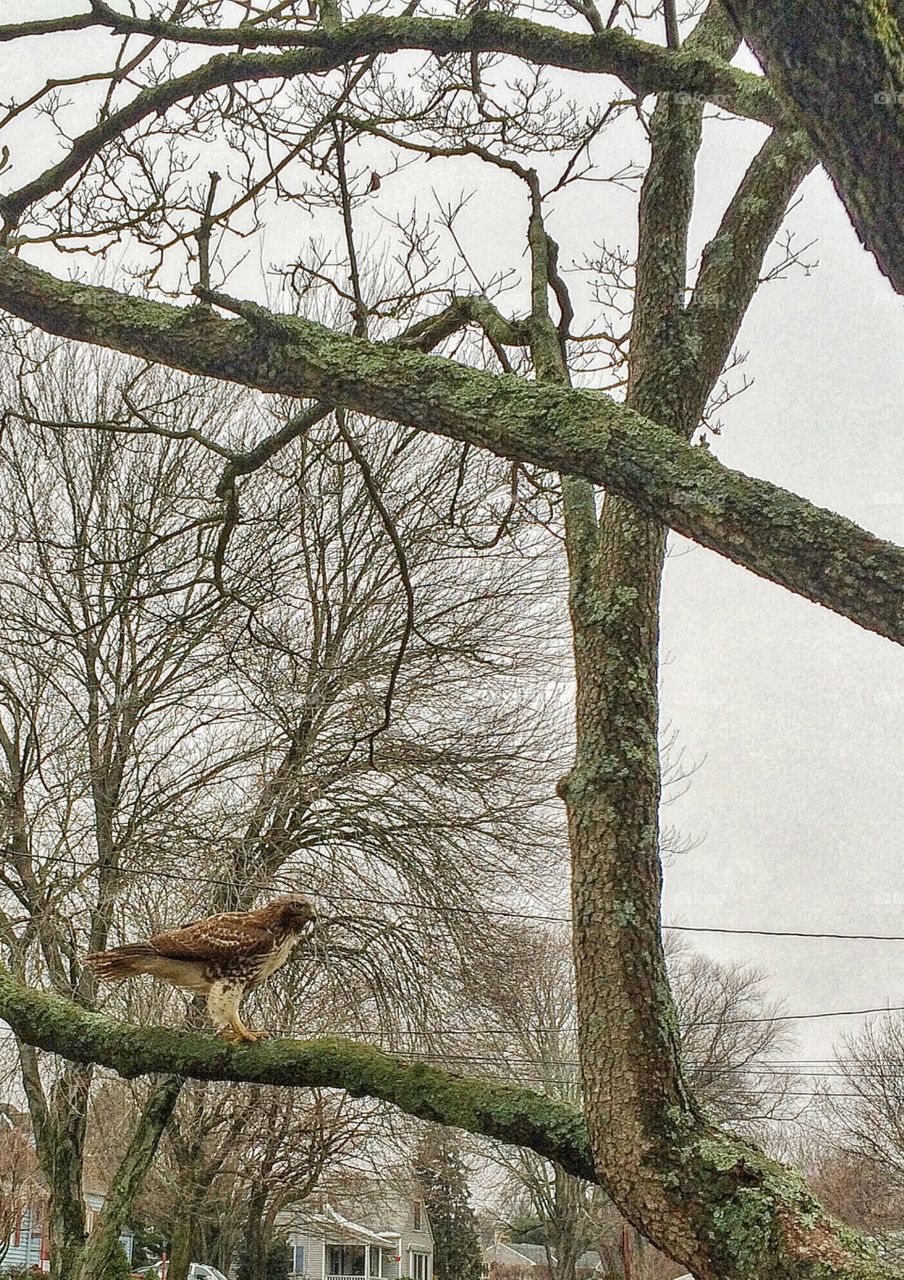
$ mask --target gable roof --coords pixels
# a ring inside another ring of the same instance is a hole
[[[515,1243],[498,1241],[486,1248],[485,1255],[488,1259],[510,1265],[547,1266],[549,1260],[545,1246],[525,1243]],[[551,1253],[552,1260],[555,1261],[555,1254]],[[499,1255],[504,1250],[504,1256]]]
[[[340,1214],[332,1205],[326,1203],[319,1209],[308,1208],[303,1205],[290,1207],[280,1212],[276,1218],[279,1224],[310,1235],[321,1237],[328,1243],[344,1243],[367,1244],[398,1252],[400,1233],[396,1230],[378,1232],[371,1227]]]

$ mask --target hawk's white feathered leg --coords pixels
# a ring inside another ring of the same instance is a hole
[[[207,1008],[210,1019],[217,1032],[226,1038],[244,1042],[256,1042],[269,1034],[265,1031],[252,1031],[244,1026],[239,1013],[239,1006],[245,991],[245,984],[228,978],[213,982],[207,997]]]

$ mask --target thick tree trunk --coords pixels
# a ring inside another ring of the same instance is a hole
[[[860,238],[897,291],[904,294],[904,203],[901,199],[901,176],[904,171],[904,40],[901,4],[886,0],[867,3],[819,3],[814,0],[725,0],[726,6],[764,66],[770,81],[807,133],[814,151],[828,172]]]
[[[195,1254],[200,1234],[197,1202],[194,1197],[189,1197],[182,1205],[176,1218],[171,1237],[171,1249],[167,1280],[187,1280],[190,1264],[197,1260]]]
[[[577,1261],[587,1245],[581,1186],[558,1165],[553,1165],[554,1188],[552,1194],[552,1219],[550,1223],[555,1264],[551,1269],[554,1280],[575,1280]]]
[[[687,1264],[696,1250],[685,1207],[664,1192],[663,1177],[700,1118],[682,1075],[677,1014],[672,1000],[661,937],[660,906],[658,700],[659,598],[666,543],[665,527],[611,492],[605,497],[594,538],[569,536],[570,599],[576,683],[576,760],[559,788],[567,808],[571,856],[578,1027],[586,1112],[593,1156],[618,1207],[646,1233]],[[684,325],[687,235],[693,205],[694,165],[701,138],[702,109],[697,105],[663,99],[651,120],[651,157],[640,200],[640,229],[627,402],[643,413],[654,407],[660,419],[686,438],[693,426],[686,403],[693,360]],[[707,14],[714,41],[726,41],[713,6]]]
[[[265,1188],[255,1188],[249,1198],[243,1247],[248,1267],[248,1280],[267,1280],[267,1258],[268,1236],[265,1219],[267,1194]]]
[[[573,575],[571,597],[577,686],[575,763],[559,788],[567,807],[572,858],[575,959],[585,1106],[594,1159],[619,1207],[658,1243],[670,1235],[662,1176],[698,1119],[681,1073],[677,1018],[670,994],[660,937],[659,904],[661,884],[657,818],[660,794],[657,709],[658,600],[665,545],[665,531],[622,500],[608,496],[603,508],[592,574]],[[616,1034],[614,1029],[631,1025],[634,1034]],[[683,1252],[676,1237],[668,1252]]]
[[[873,1264],[856,1258],[797,1177],[706,1121],[684,1081],[677,1018],[669,987],[661,938],[660,907],[658,709],[659,600],[666,530],[635,505],[610,492],[603,506],[596,535],[569,538],[576,681],[576,758],[560,789],[567,807],[573,866],[573,902],[579,1036],[586,1116],[594,1164],[620,1211],[652,1241],[703,1280],[735,1280],[868,1274]],[[765,147],[725,219],[737,229],[755,208],[759,225],[712,242],[706,268],[734,281],[733,290],[719,289],[715,308],[708,303],[705,281],[697,307],[708,313],[706,340],[717,344],[704,361],[693,358],[704,329],[685,305],[686,246],[700,127],[699,107],[662,100],[651,122],[652,155],[640,202],[640,234],[628,404],[688,439],[710,388],[708,371],[718,373],[756,283],[759,265],[790,194]],[[785,182],[802,176],[785,166]]]
[[[79,1255],[85,1240],[86,1219],[82,1184],[84,1140],[92,1069],[66,1064],[52,1089],[47,1118],[38,1151],[39,1159],[49,1187],[48,1234],[51,1275],[54,1280],[72,1280]]]

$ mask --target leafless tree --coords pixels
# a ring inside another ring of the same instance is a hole
[[[794,1077],[771,1074],[767,1065],[781,1051],[786,1033],[762,989],[762,975],[742,965],[725,966],[669,937],[669,963],[689,1075],[700,1101],[723,1123],[762,1136],[769,1122],[783,1116]],[[504,953],[495,982],[487,988],[488,1004],[482,1018],[488,1034],[475,1038],[468,1052],[475,1054],[476,1069],[518,1080],[555,1098],[580,1099],[574,971],[567,934],[557,928],[513,930],[511,949]],[[543,1224],[550,1274],[558,1280],[574,1280],[579,1257],[591,1249],[610,1259],[620,1258],[624,1233],[630,1233],[637,1254],[641,1242],[599,1187],[573,1176],[560,1166],[528,1150],[513,1148],[489,1153],[504,1172],[502,1216],[527,1215]]]
[[[507,608],[516,637],[523,592],[541,603],[548,584],[539,547],[483,555],[458,538],[443,540],[442,459],[398,436],[380,440],[365,471],[358,468],[334,426],[309,431],[273,473],[269,498],[236,518],[225,557],[222,522],[197,511],[198,493],[217,484],[223,460],[213,447],[196,460],[185,443],[191,433],[239,434],[263,411],[248,396],[214,397],[127,361],[79,357],[13,334],[16,376],[8,386],[2,488],[6,514],[0,563],[7,606],[1,628],[6,910],[4,938],[14,970],[89,1003],[95,996],[79,956],[111,941],[299,884],[321,899],[328,922],[317,965],[308,965],[277,1009],[283,1027],[310,1029],[320,1008],[328,1026],[422,1022],[490,936],[484,906],[515,869],[540,868],[554,855],[548,806],[533,769],[552,747],[538,738],[529,686],[546,669],[544,654],[497,642],[494,616]],[[63,1272],[77,1254],[84,1228],[79,1175],[92,1072],[73,1066],[51,1080],[37,1052],[22,1044],[22,1069],[45,1175],[51,1183],[51,1230]],[[126,1151],[104,1226],[114,1241],[180,1087],[173,1081],[145,1098],[146,1114]],[[140,1021],[178,1014],[178,1004],[128,988],[104,994],[108,1005]],[[405,529],[407,545],[400,563],[397,527]],[[472,488],[457,500],[480,501]]]
[[[876,1236],[886,1236],[889,1256],[901,1260],[900,1230],[904,1216],[904,1021],[900,1014],[889,1013],[867,1023],[861,1031],[840,1040],[836,1064],[822,1083],[822,1124],[818,1127],[817,1180],[825,1184],[828,1199],[842,1216]]]
[[[826,1125],[815,1140],[809,1138],[806,1148],[798,1153],[798,1164],[806,1171],[823,1202],[843,1221],[875,1238],[886,1237],[892,1245],[904,1219],[904,1200],[899,1179],[874,1161],[848,1148],[847,1135]]]
[[[795,1110],[790,1097],[802,1084],[792,1068],[772,1070],[775,1061],[782,1058],[789,1046],[788,1024],[780,1021],[781,1007],[768,997],[766,976],[756,968],[741,964],[723,964],[699,952],[682,947],[671,934],[669,963],[681,1028],[683,1048],[697,1095],[711,1114],[735,1131],[748,1132],[766,1141]]]

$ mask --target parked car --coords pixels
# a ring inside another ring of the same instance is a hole
[[[191,1263],[188,1274],[188,1280],[229,1280],[226,1276],[211,1264]],[[135,1280],[166,1280],[166,1263],[158,1262],[147,1269],[135,1274]]]

